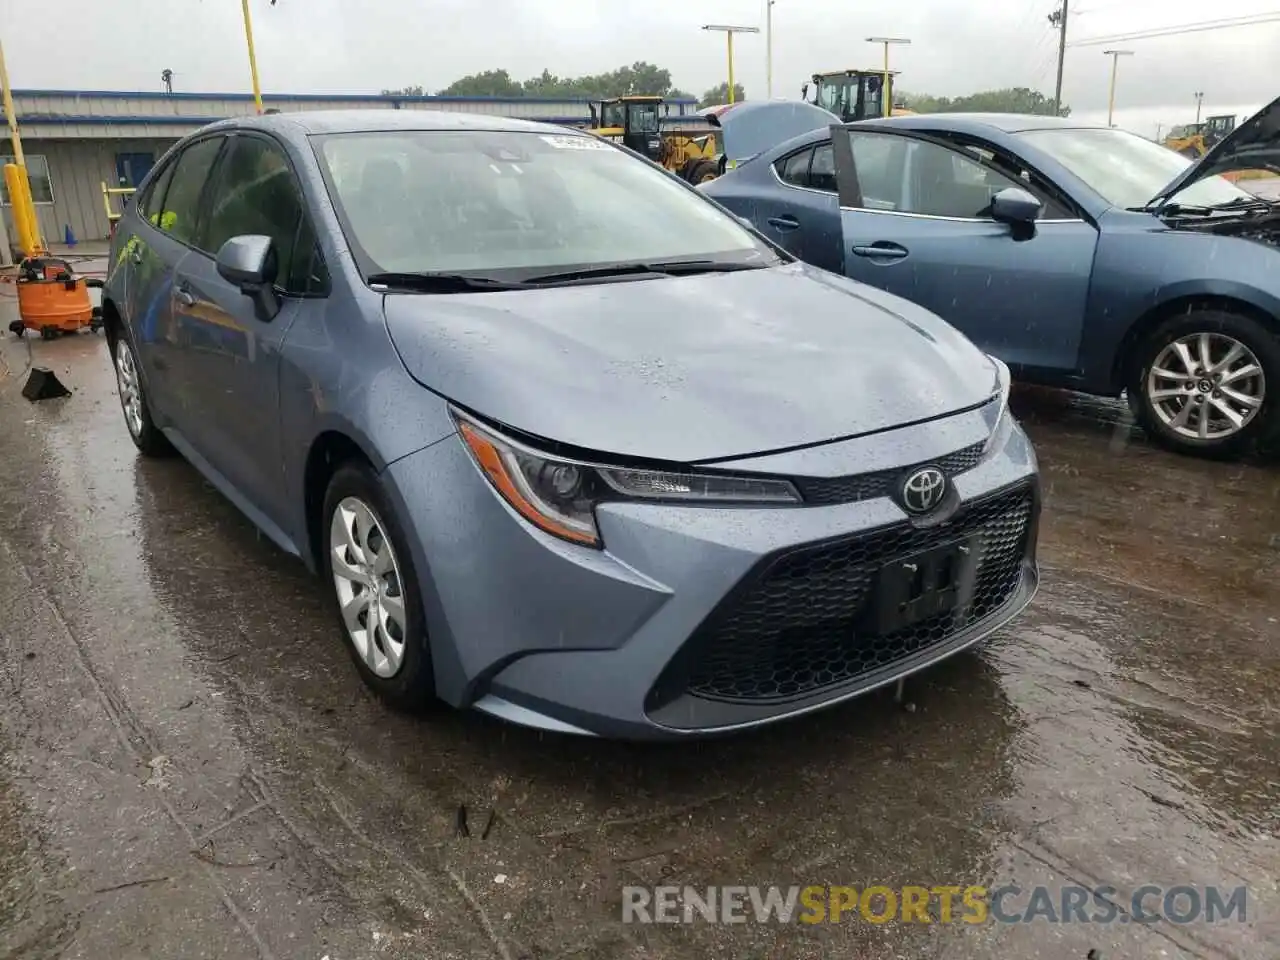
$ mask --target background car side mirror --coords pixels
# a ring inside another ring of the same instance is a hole
[[[240,235],[228,239],[217,252],[216,265],[218,273],[254,301],[256,315],[264,322],[269,322],[278,314],[280,307],[274,288],[278,267],[278,257],[271,238],[264,235]]]
[[[1009,187],[998,192],[991,198],[991,217],[998,222],[1005,223],[1015,228],[1015,232],[1034,232],[1034,227],[1043,207],[1041,201],[1027,190],[1016,187]]]

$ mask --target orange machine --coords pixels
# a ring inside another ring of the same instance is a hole
[[[101,287],[101,280],[77,277],[71,265],[65,260],[47,256],[35,256],[24,259],[19,266],[16,282],[20,319],[10,324],[11,332],[20,337],[28,330],[37,331],[46,339],[77,332],[87,326],[95,333],[101,326],[101,309],[92,306],[88,291],[90,286]]]

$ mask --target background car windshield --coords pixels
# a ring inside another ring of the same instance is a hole
[[[1051,155],[1113,205],[1124,208],[1140,207],[1147,204],[1180,173],[1193,162],[1163,146],[1126,131],[1099,129],[1045,129],[1020,133],[1020,137]],[[1213,176],[1192,184],[1177,194],[1177,202],[1189,205],[1214,205],[1250,195],[1221,177]]]
[[[321,153],[354,245],[363,252],[367,272],[443,271],[488,274],[505,269],[531,273],[590,264],[681,259],[773,260],[775,255],[732,218],[659,170],[602,141],[578,135],[513,132],[408,131],[334,135],[323,140]]]

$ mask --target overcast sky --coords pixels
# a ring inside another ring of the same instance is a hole
[[[599,72],[641,59],[669,69],[678,85],[697,94],[726,78],[724,37],[699,30],[706,22],[760,26],[762,34],[737,38],[736,69],[751,98],[766,95],[765,0],[657,0],[646,4],[611,0],[298,0],[250,0],[263,92],[375,92],[414,83],[435,91],[463,74],[504,67],[520,80],[546,68],[563,76]],[[843,0],[777,0],[774,10],[774,96],[798,97],[800,85],[811,72],[880,64],[881,50],[863,41],[872,34],[911,37],[912,44],[892,51],[902,89],[950,96],[1001,86],[1032,86],[1052,95],[1057,38],[1046,19],[1057,0],[918,0],[878,3]],[[250,91],[250,82],[239,0],[66,0],[45,9],[26,0],[0,0],[0,25],[11,82],[17,88],[160,90],[162,68],[174,70],[176,91]],[[1194,91],[1205,91],[1205,113],[1255,111],[1280,93],[1275,67],[1280,44],[1280,22],[1258,26],[1119,44],[1136,52],[1120,61],[1116,122],[1151,137],[1156,127],[1194,120]],[[1069,41],[1275,10],[1277,0],[1073,0]],[[1105,119],[1111,60],[1100,45],[1068,49],[1063,99],[1084,119]]]

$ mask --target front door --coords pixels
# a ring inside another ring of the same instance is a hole
[[[1012,179],[965,150],[911,133],[834,128],[833,132],[840,197],[844,268],[849,277],[901,296],[933,311],[968,336],[978,347],[1019,368],[1061,372],[1076,369],[1097,236],[1096,228],[1047,201],[1031,237],[1021,237],[988,215],[993,194],[1010,187],[1032,190],[1030,183]]]
[[[262,518],[275,527],[291,514],[284,494],[279,393],[281,350],[290,328],[310,301],[293,294],[305,292],[307,267],[315,243],[296,176],[283,148],[275,141],[257,134],[236,134],[209,188],[199,250],[182,261],[175,281],[175,320],[183,346],[182,378],[202,405],[197,445],[200,452]],[[215,255],[228,238],[244,235],[271,236],[278,264],[276,283],[280,310],[273,317],[260,314],[253,299],[218,274]]]

